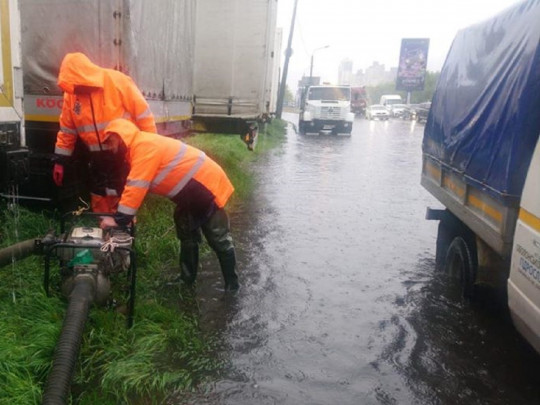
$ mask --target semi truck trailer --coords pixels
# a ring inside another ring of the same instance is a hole
[[[160,135],[179,136],[192,129],[193,114],[200,116],[238,118],[255,121],[272,109],[279,50],[274,42],[277,2],[264,0],[223,2],[214,0],[110,0],[63,1],[49,0],[1,0],[2,48],[0,122],[0,194],[26,200],[57,202],[72,199],[84,191],[84,164],[67,170],[64,186],[57,189],[51,178],[52,160],[62,102],[62,93],[56,82],[62,58],[69,52],[84,52],[96,65],[121,71],[132,77],[150,105]],[[217,132],[227,132],[222,124],[213,128]],[[84,148],[79,148],[74,152],[84,154]],[[16,189],[8,190],[8,185],[16,185]],[[235,132],[244,135],[237,127]]]
[[[58,70],[63,57],[70,52],[81,52],[88,56],[92,62],[100,66],[121,71],[131,76],[147,100],[155,117],[159,132],[165,136],[181,132],[181,124],[190,118],[193,76],[193,59],[194,17],[196,5],[194,0],[161,0],[154,2],[139,0],[108,1],[96,0],[78,1],[34,0],[19,0],[22,25],[22,38],[24,94],[24,104],[28,139],[31,144],[39,142],[36,138],[55,137],[63,94],[57,84]],[[45,123],[54,123],[51,128]]]
[[[244,134],[251,126],[251,131],[256,130],[258,122],[267,118],[275,109],[278,86],[278,77],[281,48],[281,31],[276,31],[277,7],[277,0],[201,0],[196,3],[194,42],[193,121],[203,129],[224,131]]]
[[[12,1],[0,1],[2,32],[2,87],[0,153],[1,179],[0,192],[4,197],[53,203],[73,199],[85,190],[83,167],[76,164],[68,170],[63,188],[56,188],[51,179],[52,160],[62,102],[62,92],[57,83],[59,65],[67,52],[84,52],[95,64],[125,72],[132,77],[147,100],[156,119],[159,134],[174,136],[186,131],[191,114],[193,71],[193,49],[195,0],[160,0],[158,5],[140,0],[112,1],[89,0],[85,1],[26,0]],[[85,153],[79,147],[76,152]]]
[[[459,31],[451,46],[434,94],[424,133],[421,184],[442,203],[445,209],[428,209],[426,218],[439,220],[436,248],[436,265],[451,274],[465,297],[472,297],[480,283],[499,284],[506,288],[510,313],[516,328],[536,350],[540,352],[540,45],[540,0],[522,1],[489,20]]]

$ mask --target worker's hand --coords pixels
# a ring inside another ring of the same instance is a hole
[[[118,227],[118,225],[113,217],[107,216],[103,217],[101,217],[100,228],[104,229]]]
[[[54,183],[58,186],[62,186],[63,180],[64,170],[64,166],[58,163],[55,163],[53,170],[53,177]]]

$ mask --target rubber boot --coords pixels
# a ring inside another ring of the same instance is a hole
[[[195,282],[197,276],[197,272],[199,264],[199,251],[198,244],[190,242],[181,242],[180,257],[180,270],[181,272],[180,277],[186,284],[191,285]]]
[[[220,264],[225,284],[225,291],[234,292],[238,291],[239,287],[238,277],[235,269],[236,265],[235,250],[231,249],[225,252],[218,253],[218,257]]]

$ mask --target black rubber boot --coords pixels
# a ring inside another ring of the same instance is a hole
[[[235,269],[236,265],[235,250],[231,249],[227,251],[222,253],[218,253],[218,257],[220,264],[225,284],[225,291],[234,292],[238,291],[239,287],[238,277]]]
[[[186,242],[181,243],[180,256],[180,270],[181,272],[180,277],[186,284],[191,285],[195,282],[197,276],[197,272],[199,264],[199,251],[198,244],[194,243]]]

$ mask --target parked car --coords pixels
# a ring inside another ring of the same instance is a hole
[[[415,108],[415,118],[417,122],[427,121],[428,114],[431,107],[431,102],[426,102],[418,104]]]
[[[366,118],[371,120],[375,119],[386,120],[390,117],[390,113],[389,112],[385,106],[378,104],[374,104],[376,105],[371,105],[367,107],[366,112]]]
[[[416,108],[419,106],[416,104],[408,104],[404,110],[402,115],[401,118],[405,120],[416,120]]]
[[[402,114],[401,118],[407,120],[411,120],[420,122],[421,121],[426,121],[431,106],[431,102],[423,102],[425,103],[407,105]]]
[[[407,105],[405,104],[392,104],[394,105],[390,105],[389,112],[390,112],[390,116],[396,118],[401,118],[404,114],[405,110],[407,109]]]

